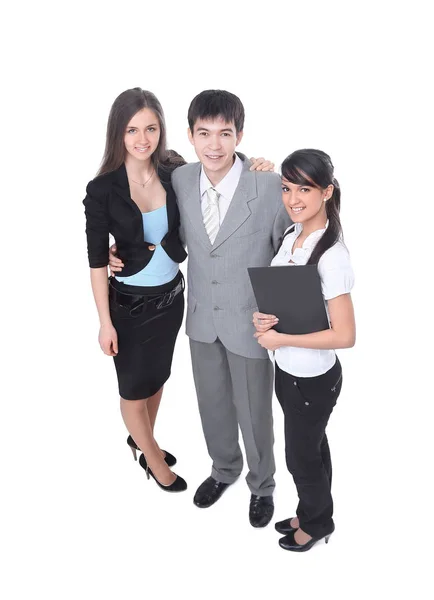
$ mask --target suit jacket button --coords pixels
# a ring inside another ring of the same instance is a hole
[[[148,250],[153,251],[157,248],[156,247],[155,245],[149,245],[148,248]]]
[[[166,244],[166,240],[162,240],[161,242],[161,246],[163,246],[163,248]]]

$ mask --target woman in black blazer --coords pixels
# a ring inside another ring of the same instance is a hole
[[[184,281],[178,265],[187,256],[179,237],[179,213],[170,180],[172,170],[185,162],[180,156],[166,149],[166,127],[161,105],[153,93],[137,88],[124,91],[113,103],[108,122],[105,154],[98,176],[88,184],[84,201],[91,282],[100,320],[99,342],[105,354],[113,356],[118,378],[122,417],[129,432],[128,442],[136,459],[136,450],[141,449],[140,464],[162,489],[173,492],[186,490],[187,483],[169,469],[177,462],[174,456],[158,447],[153,432],[164,384],[169,377],[176,338],[182,322],[184,306]],[[113,235],[124,266],[121,277],[107,279],[107,266],[109,262],[109,234]]]

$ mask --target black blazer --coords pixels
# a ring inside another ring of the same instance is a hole
[[[88,184],[86,190],[87,194],[83,202],[85,206],[87,240],[89,264],[91,268],[98,268],[107,266],[109,261],[109,232],[113,235],[116,241],[118,255],[125,265],[121,273],[123,277],[135,274],[145,267],[152,258],[155,247],[150,242],[144,241],[143,219],[139,208],[131,198],[125,164],[117,170],[97,177]],[[179,229],[180,217],[175,195],[170,180],[170,171],[163,168],[158,168],[158,175],[167,195],[168,232],[161,241],[161,245],[172,260],[179,263],[185,260],[187,255],[179,237]]]

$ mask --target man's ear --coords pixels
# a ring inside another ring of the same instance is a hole
[[[190,127],[188,127],[187,132],[189,140],[192,145],[194,145],[193,136],[192,132],[191,131]]]
[[[241,131],[237,133],[236,140],[236,145],[237,147],[240,143],[243,137],[243,131]]]

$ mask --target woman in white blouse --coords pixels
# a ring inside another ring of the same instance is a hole
[[[334,349],[353,347],[355,340],[355,318],[350,294],[354,281],[348,250],[342,240],[342,230],[339,216],[340,202],[340,187],[334,176],[334,168],[329,156],[322,151],[309,149],[295,151],[285,159],[282,165],[282,199],[287,211],[294,223],[285,233],[280,249],[272,262],[272,266],[317,264],[325,303],[330,322],[330,329],[303,335],[280,334],[272,328],[278,323],[277,317],[256,312],[253,317],[258,343],[274,353],[276,365],[275,384],[277,397],[284,411],[285,426],[286,462],[296,484],[299,499],[296,515],[275,524],[277,531],[286,535],[278,541],[281,547],[293,551],[307,551],[322,537],[327,542],[334,529],[331,489],[332,470],[330,452],[325,431],[328,420],[339,395],[342,383],[342,369]]]

